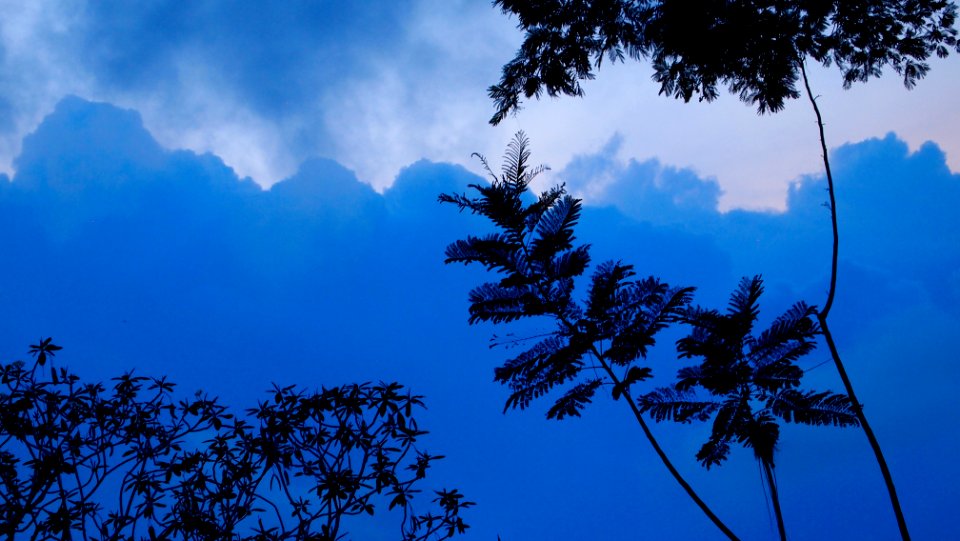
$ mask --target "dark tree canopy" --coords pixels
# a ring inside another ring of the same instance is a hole
[[[592,78],[605,57],[612,61],[649,59],[654,69],[653,79],[661,84],[660,93],[688,101],[698,94],[700,100],[714,100],[722,85],[762,112],[782,110],[786,99],[799,97],[797,86],[803,62],[809,59],[826,66],[836,66],[843,74],[845,87],[880,75],[887,66],[902,76],[905,86],[911,87],[930,70],[926,61],[933,55],[945,58],[953,48],[958,51],[955,2],[943,0],[701,0],[494,0],[495,5],[518,18],[518,26],[526,35],[516,57],[503,67],[501,81],[488,89],[497,109],[490,123],[497,124],[520,106],[521,98],[584,94],[579,81]]]

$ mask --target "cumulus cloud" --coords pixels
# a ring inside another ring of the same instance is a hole
[[[293,174],[300,162],[317,155],[338,160],[380,191],[391,184],[396,169],[421,158],[469,165],[472,151],[495,156],[518,128],[524,128],[540,146],[542,161],[563,169],[574,156],[597,152],[615,131],[623,135],[618,157],[624,161],[658,159],[716,180],[722,188],[721,208],[783,209],[790,178],[817,171],[819,149],[810,111],[803,102],[792,103],[781,115],[759,117],[728,95],[712,104],[682,104],[658,95],[648,66],[634,64],[606,66],[596,81],[587,83],[585,100],[563,99],[529,103],[523,112],[497,129],[485,125],[493,109],[485,93],[522,38],[511,20],[485,2],[440,0],[359,4],[342,0],[313,3],[139,2],[89,2],[82,0],[3,2],[5,17],[0,23],[0,169],[10,172],[22,138],[68,93],[140,110],[149,131],[165,146],[215,153],[239,173],[266,187]],[[937,140],[955,170],[960,141],[952,127],[960,121],[951,99],[960,77],[960,65],[953,59],[935,62],[931,75],[912,92],[902,90],[893,76],[844,92],[832,71],[812,70],[832,143],[870,138],[894,129],[915,150],[927,139]]]

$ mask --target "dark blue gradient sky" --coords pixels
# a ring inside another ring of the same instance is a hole
[[[554,166],[539,187],[562,181],[587,204],[578,235],[593,246],[593,260],[620,259],[677,285],[697,286],[697,302],[721,307],[742,275],[764,274],[763,318],[768,322],[798,299],[821,305],[828,283],[830,230],[814,116],[802,100],[777,115],[759,117],[730,95],[710,104],[684,104],[659,96],[647,65],[605,66],[582,100],[543,100],[495,129],[485,123],[493,109],[485,93],[521,40],[514,23],[484,0],[232,2],[39,0],[0,3],[0,166],[0,298],[0,359],[20,359],[39,336],[53,336],[65,349],[57,360],[96,380],[128,370],[170,376],[186,394],[201,387],[239,409],[250,406],[272,382],[314,387],[369,380],[399,380],[427,398],[428,449],[448,456],[431,475],[433,483],[458,487],[475,501],[468,540],[693,540],[719,537],[660,465],[623,404],[600,399],[580,419],[548,423],[543,403],[523,412],[500,413],[507,392],[493,382],[493,368],[512,352],[488,347],[496,328],[467,325],[467,291],[485,278],[481,269],[443,266],[446,244],[487,225],[436,203],[437,195],[483,181],[471,152],[487,154],[495,166],[506,142],[521,128],[533,138],[534,159]],[[931,74],[909,93],[892,74],[843,92],[838,72],[811,69],[834,161],[842,238],[838,299],[830,318],[841,350],[893,470],[915,539],[960,539],[954,516],[959,507],[960,371],[953,342],[960,334],[960,132],[960,61],[933,59]],[[860,431],[787,427],[780,442],[778,474],[787,526],[794,540],[896,539],[896,527],[872,453]],[[693,459],[708,427],[663,425],[653,429],[700,493],[744,540],[774,539],[776,531],[755,460],[740,448],[723,468],[705,473]],[[811,388],[841,390],[821,348],[803,362]],[[669,334],[650,355],[659,384],[669,380],[679,364]],[[356,540],[392,538],[395,529],[377,522],[354,530]]]
[[[400,170],[390,188],[378,193],[337,161],[314,158],[268,190],[238,175],[217,156],[161,146],[143,126],[138,112],[68,96],[22,143],[13,178],[0,184],[0,357],[20,359],[39,336],[51,336],[66,349],[57,358],[89,378],[106,378],[128,369],[171,376],[185,393],[200,387],[241,408],[251,404],[271,382],[317,386],[364,380],[399,380],[426,397],[430,450],[448,456],[430,477],[438,484],[457,486],[479,505],[470,513],[470,539],[713,539],[718,535],[662,469],[623,405],[601,398],[579,419],[548,423],[541,403],[524,412],[500,413],[507,392],[492,381],[493,367],[511,352],[487,347],[495,328],[467,325],[466,292],[484,277],[480,269],[443,266],[443,248],[453,240],[486,227],[479,219],[436,204],[436,196],[482,180],[460,165],[420,160]],[[947,539],[958,532],[952,518],[960,499],[957,461],[960,371],[952,342],[960,332],[960,176],[951,172],[938,145],[929,142],[914,152],[892,133],[834,148],[843,244],[834,331],[900,488],[904,508],[916,539]],[[578,156],[544,178],[588,194],[579,237],[593,245],[594,262],[615,257],[677,285],[696,285],[698,303],[721,306],[741,276],[763,273],[767,285],[762,314],[768,321],[798,299],[822,304],[828,276],[829,234],[823,179],[813,174],[791,185],[785,212],[717,211],[721,191],[717,181],[657,160],[620,160],[616,136],[598,153]],[[778,475],[786,522],[793,539],[894,539],[896,530],[873,457],[860,431],[787,427],[780,443]],[[737,449],[724,467],[705,473],[694,460],[705,426],[654,426],[663,443],[707,501],[745,540],[775,537],[757,466],[750,454]],[[805,359],[810,387],[841,389],[824,350]],[[664,340],[650,358],[656,374],[669,379],[677,365],[671,341]]]

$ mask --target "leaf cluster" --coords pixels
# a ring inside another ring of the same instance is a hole
[[[960,48],[957,39],[955,2],[944,0],[708,0],[692,3],[683,0],[494,0],[504,13],[517,15],[518,27],[525,32],[524,40],[514,59],[504,65],[500,82],[488,89],[497,109],[490,122],[495,125],[520,106],[520,98],[584,94],[579,81],[592,79],[604,58],[614,61],[649,59],[661,93],[688,101],[698,94],[700,100],[714,100],[722,85],[762,112],[782,110],[786,99],[798,98],[797,84],[802,64],[807,57],[826,66],[836,65],[843,75],[845,87],[879,76],[884,68],[890,67],[902,77],[905,85],[910,88],[930,70],[926,61],[933,55],[943,57]]]
[[[554,187],[534,198],[529,195],[529,184],[544,168],[529,165],[529,142],[521,131],[507,147],[501,174],[494,174],[484,158],[480,157],[493,182],[488,185],[472,185],[476,198],[465,194],[441,195],[440,200],[488,218],[497,231],[484,236],[469,236],[447,246],[446,263],[480,264],[501,276],[500,280],[482,284],[470,291],[470,322],[506,323],[529,318],[546,318],[554,329],[529,339],[510,340],[512,345],[535,342],[495,370],[495,380],[511,388],[504,409],[528,407],[532,401],[561,386],[568,389],[548,410],[547,418],[577,417],[602,385],[610,385],[615,399],[628,394],[631,385],[650,376],[650,369],[637,364],[654,344],[657,332],[676,320],[692,294],[691,288],[673,288],[655,278],[636,279],[631,266],[610,260],[595,267],[585,299],[574,297],[576,280],[584,275],[590,263],[589,245],[575,245],[574,229],[581,215],[581,202],[566,193],[563,186]]]
[[[849,397],[841,394],[800,390],[803,371],[796,363],[815,348],[819,327],[815,320],[815,308],[801,302],[794,305],[758,335],[753,332],[759,313],[759,300],[763,290],[761,277],[743,279],[733,294],[726,312],[690,307],[683,316],[684,322],[692,327],[690,334],[677,343],[681,358],[699,358],[700,364],[679,369],[677,382],[671,387],[657,389],[638,398],[638,405],[656,421],[673,421],[683,423],[713,419],[712,434],[697,454],[697,459],[706,467],[718,465],[727,458],[731,442],[753,449],[757,459],[771,466],[780,431],[777,419],[809,425],[855,426],[859,424]],[[697,391],[709,395],[707,399],[701,398]]]
[[[397,383],[355,384],[309,392],[292,387],[274,387],[268,399],[237,416],[214,398],[199,392],[190,399],[175,399],[173,382],[129,373],[112,379],[110,384],[86,383],[65,368],[48,366],[49,357],[60,348],[47,339],[30,348],[36,359],[31,367],[21,361],[0,365],[0,534],[7,538],[104,540],[108,539],[259,540],[336,540],[348,537],[342,520],[354,515],[373,515],[378,504],[403,512],[399,536],[405,540],[446,539],[467,529],[459,511],[472,506],[457,490],[442,490],[434,493],[435,510],[417,514],[412,503],[432,461],[442,458],[417,450],[416,441],[423,433],[414,416],[423,403]]]

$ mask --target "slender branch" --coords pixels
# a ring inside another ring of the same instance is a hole
[[[787,541],[786,533],[779,497],[777,485],[773,470],[773,465],[767,460],[760,459],[763,469],[765,478],[769,487],[771,499],[777,522],[779,536],[781,541]]]
[[[910,537],[892,477],[877,439],[863,411],[861,404],[857,398],[838,351],[827,321],[827,317],[833,304],[836,289],[839,243],[839,235],[834,184],[825,140],[824,125],[818,105],[809,84],[804,62],[800,60],[799,64],[806,92],[817,119],[823,159],[828,185],[833,240],[830,283],[827,299],[823,309],[818,311],[817,316],[830,352],[856,415],[874,453],[882,474],[895,515],[901,536],[904,541],[909,541]]]
[[[697,494],[672,463],[656,439],[643,417],[629,390],[624,388],[622,395],[628,404],[643,432],[656,453],[667,469],[688,495],[716,526],[732,541],[740,540],[712,511],[708,506]],[[601,364],[603,368],[616,386],[620,386],[620,381],[609,365],[604,360],[595,346],[591,346],[593,353]]]
[[[659,444],[643,417],[629,390],[625,388],[622,395],[628,404],[643,432],[661,461],[687,494],[711,521],[719,529],[732,541],[739,541],[739,539],[697,494],[691,486],[674,466]],[[594,343],[590,345],[592,353],[615,385],[619,387],[621,382]],[[573,332],[577,332],[576,328],[562,312],[556,312],[555,315],[566,328]],[[548,292],[543,290],[543,285],[538,283],[539,294],[544,298],[549,298]],[[522,247],[525,256],[528,256],[526,244],[522,243]],[[525,259],[529,262],[529,256]]]
[[[828,185],[829,205],[833,238],[832,249],[830,282],[826,301],[823,308],[819,313],[825,319],[831,310],[835,297],[838,268],[839,240],[839,231],[837,219],[835,192],[832,171],[829,161],[827,145],[825,139],[824,123],[817,102],[811,90],[805,68],[805,63],[801,61],[800,67],[807,95],[817,119],[823,161]]]
[[[825,317],[818,316],[819,321],[826,341],[855,413],[874,453],[882,474],[903,541],[909,541],[910,537],[891,473],[883,454],[879,443],[863,411],[861,404],[856,396],[848,375],[843,364],[840,359],[838,351]]]

